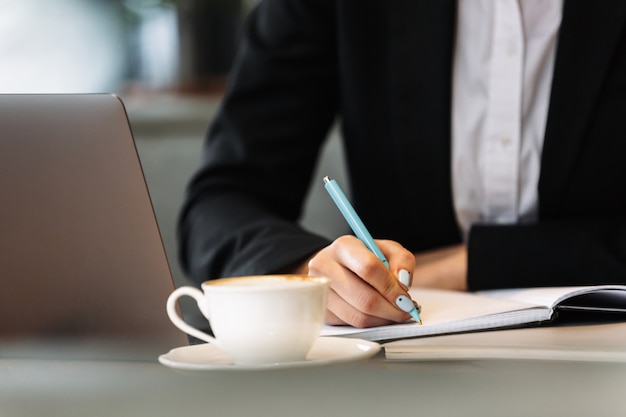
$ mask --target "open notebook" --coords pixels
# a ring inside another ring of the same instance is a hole
[[[354,337],[376,341],[385,341],[416,337],[534,325],[554,320],[560,311],[571,310],[587,310],[626,313],[626,286],[614,285],[601,286],[555,287],[497,290],[473,293],[428,289],[412,290],[411,295],[421,306],[422,326],[414,322],[363,329],[346,326],[325,326],[321,335]]]

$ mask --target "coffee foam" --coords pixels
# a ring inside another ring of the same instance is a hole
[[[328,282],[328,278],[299,275],[269,275],[265,276],[252,276],[229,278],[220,279],[212,281],[207,281],[202,285],[208,288],[214,288],[219,289],[224,288],[254,290],[269,290],[292,289],[298,287],[307,287],[317,286]]]

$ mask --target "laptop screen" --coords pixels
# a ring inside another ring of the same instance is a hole
[[[0,339],[15,337],[94,337],[158,341],[160,350],[186,343],[186,338],[169,321],[165,311],[166,299],[174,286],[160,234],[123,104],[115,95],[0,95],[0,279],[2,283],[0,294]]]

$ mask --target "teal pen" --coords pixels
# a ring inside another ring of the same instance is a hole
[[[359,240],[361,240],[369,250],[375,254],[378,259],[389,269],[389,263],[385,256],[375,242],[371,235],[336,181],[327,176],[323,178],[325,188],[351,228]],[[416,322],[421,323],[418,309],[409,298],[403,295],[396,298],[396,304],[402,310],[410,314]]]
[[[388,269],[389,267],[389,263],[385,256],[375,242],[371,235],[336,181],[327,176],[323,179],[326,189],[355,234],[366,246],[373,253],[379,258]]]

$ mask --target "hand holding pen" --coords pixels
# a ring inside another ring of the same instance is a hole
[[[404,321],[408,318],[407,313],[420,323],[419,311],[407,292],[410,285],[410,272],[415,268],[415,259],[413,254],[395,242],[387,240],[374,240],[369,233],[345,196],[334,180],[325,177],[324,181],[327,190],[357,236],[343,236],[321,251],[309,263],[309,273],[327,275],[334,280],[329,295],[329,316],[326,321],[332,324],[348,324],[358,327],[367,327]]]

